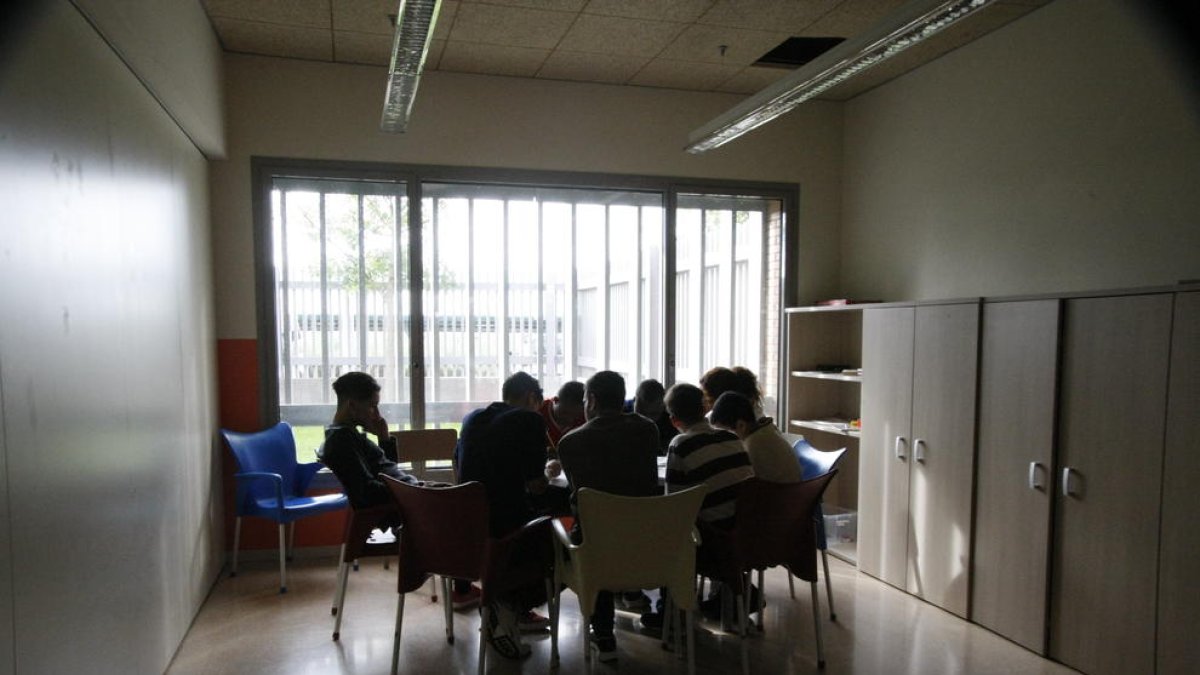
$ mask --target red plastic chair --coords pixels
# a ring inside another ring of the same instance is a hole
[[[697,567],[700,574],[723,582],[734,593],[738,616],[738,629],[742,639],[743,672],[749,671],[745,639],[750,610],[747,606],[748,576],[751,571],[784,565],[790,573],[810,583],[817,648],[818,667],[825,667],[819,611],[816,535],[813,520],[814,509],[823,492],[838,471],[834,470],[820,477],[797,483],[774,483],[752,478],[741,483],[733,529],[701,528],[702,544],[698,553]],[[758,609],[761,622],[763,588],[760,581],[760,605]]]
[[[344,613],[344,602],[350,569],[360,558],[377,557],[392,557],[398,555],[399,548],[397,539],[389,534],[382,539],[372,539],[372,532],[378,528],[386,531],[390,529],[390,524],[397,521],[397,510],[394,504],[360,509],[352,509],[347,517],[339,560],[338,579],[332,612],[336,617],[332,640],[337,641],[340,636],[340,627]]]
[[[547,596],[551,597],[553,578],[553,556],[550,517],[537,518],[504,538],[489,537],[489,515],[484,484],[474,481],[450,487],[424,487],[412,485],[384,476],[400,512],[402,525],[399,537],[398,600],[391,672],[397,673],[405,594],[420,588],[430,575],[480,581],[482,586],[478,670],[481,675],[485,668],[487,643],[490,637],[489,606],[500,594],[539,582],[545,585]],[[452,644],[454,640],[452,623],[447,624],[447,641]]]

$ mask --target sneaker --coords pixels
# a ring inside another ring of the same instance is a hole
[[[477,586],[471,585],[466,592],[451,591],[451,602],[454,609],[459,610],[470,608],[478,604],[481,596],[481,591]]]
[[[603,663],[609,663],[617,660],[617,655],[615,637],[611,635],[605,636],[599,636],[592,634],[589,638],[592,650],[595,652],[598,660]]]
[[[515,612],[499,603],[494,603],[488,607],[489,633],[489,645],[502,657],[515,660],[528,656],[531,652],[531,648],[522,642]]]
[[[518,620],[518,627],[521,632],[534,633],[543,632],[550,627],[550,619],[531,610],[524,613]]]
[[[641,614],[650,611],[651,607],[650,599],[641,591],[633,591],[617,594],[614,599],[616,608]]]

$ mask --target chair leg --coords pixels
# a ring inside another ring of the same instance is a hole
[[[240,543],[240,533],[242,521],[242,517],[238,516],[235,520],[235,533],[230,577],[236,577],[237,573],[238,551]]]
[[[442,587],[443,596],[445,600],[443,604],[446,637],[448,644],[454,644],[455,640],[452,611],[452,602],[449,601],[450,595],[450,586],[451,582],[449,578],[444,576],[440,578]]]
[[[338,597],[340,590],[343,569],[347,564],[344,560],[345,556],[346,544],[343,543],[340,550],[339,557],[339,566],[336,574],[337,586],[335,589],[331,614],[336,615],[340,612]]]
[[[824,668],[825,666],[823,643],[820,621],[819,602],[819,595],[816,581],[810,583],[812,602],[812,607],[817,647],[818,668]]]
[[[735,603],[738,616],[738,626],[740,650],[743,675],[749,675],[749,665],[748,648],[746,640],[747,634],[747,625],[749,621],[748,610],[748,602],[747,593],[743,593],[735,596]]]
[[[827,595],[827,600],[829,607],[829,613],[831,622],[836,622],[836,614],[834,608],[834,603],[832,594],[831,579],[829,571],[828,559],[826,549],[820,550],[823,565]]]
[[[762,633],[764,629],[765,588],[764,579],[764,570],[758,570],[758,602],[755,608],[757,615],[757,630]]]
[[[791,599],[795,600],[794,576],[789,569],[788,573],[788,577],[789,591]]]
[[[405,601],[405,594],[401,592],[398,596],[394,634],[393,649],[391,672],[394,675],[398,672],[398,663],[402,630],[403,612]]]
[[[687,650],[688,670],[689,675],[695,675],[695,650],[694,611],[688,611],[686,614]]]
[[[558,647],[559,609],[558,604],[560,599],[555,582],[551,579],[546,579],[546,585],[547,599],[549,615],[551,626],[551,656],[550,663],[551,667],[557,667],[559,660]]]
[[[438,599],[437,582],[434,575],[431,575],[429,581],[430,582],[431,602],[436,603]]]
[[[287,589],[286,578],[286,560],[285,525],[281,523],[279,526],[279,544],[280,580],[280,593],[286,593]]]
[[[664,590],[663,615],[662,630],[660,638],[662,650],[667,650],[671,649],[670,634],[672,629],[671,618],[673,610],[673,599],[669,592]]]
[[[350,566],[343,561],[339,566],[337,589],[336,590],[336,604],[333,611],[336,617],[333,635],[333,641],[339,640],[340,634],[340,627],[344,614],[344,601],[348,580]]]
[[[485,671],[486,655],[486,648],[490,635],[490,608],[481,601],[479,606],[480,622],[479,632],[478,663],[478,674],[483,675]]]
[[[295,530],[296,522],[294,521],[289,524],[288,540],[287,558],[288,562],[294,560],[295,534]]]

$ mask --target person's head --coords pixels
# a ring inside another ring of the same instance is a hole
[[[754,406],[750,399],[738,392],[729,391],[722,394],[715,403],[711,411],[710,420],[713,426],[735,432],[738,437],[743,439],[751,433],[756,427],[757,418],[755,414]]]
[[[586,414],[589,420],[601,413],[621,412],[624,404],[625,390],[625,382],[621,375],[612,371],[599,371],[587,380],[586,387]]]
[[[663,385],[655,379],[648,379],[641,382],[637,387],[633,406],[633,411],[656,421],[662,414],[664,410],[663,400],[665,392]]]
[[[335,419],[358,425],[366,425],[379,417],[380,385],[371,375],[363,372],[353,371],[344,374],[335,380],[332,386],[336,395],[337,407]]]
[[[718,366],[709,370],[701,376],[699,383],[703,393],[706,410],[711,408],[717,398],[726,391],[736,390],[737,377],[730,368]]]
[[[681,429],[685,428],[703,420],[705,411],[704,406],[704,394],[702,390],[694,385],[683,383],[677,383],[666,392],[664,400],[666,408],[671,418],[672,424]]]
[[[761,408],[762,402],[762,393],[759,387],[758,381],[754,372],[742,366],[737,366],[732,369],[735,379],[735,383],[732,390],[745,396],[756,409]]]
[[[577,420],[584,414],[584,399],[585,387],[583,383],[576,381],[568,381],[559,388],[553,408],[553,413],[557,421],[561,424],[568,424]]]
[[[537,380],[524,371],[519,371],[507,377],[502,386],[502,398],[504,402],[515,407],[524,408],[530,410],[537,410],[543,399],[542,390]]]

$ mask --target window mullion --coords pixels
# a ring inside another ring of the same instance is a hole
[[[497,330],[501,332],[499,343],[500,352],[499,356],[500,368],[499,377],[502,381],[510,371],[509,350],[509,288],[510,284],[509,263],[509,202],[506,198],[502,203],[503,209],[501,222],[502,284],[500,302],[500,316],[496,324]]]
[[[424,429],[427,419],[425,392],[425,380],[426,376],[424,338],[424,282],[426,270],[422,257],[423,221],[423,206],[420,181],[413,176],[404,186],[407,205],[408,247],[408,319],[406,323],[408,336],[409,414],[411,429]],[[436,280],[436,262],[431,270]],[[398,237],[404,228],[397,224]],[[398,292],[403,293],[398,283]],[[398,304],[403,308],[403,301]]]
[[[602,309],[602,329],[600,333],[602,341],[602,369],[611,369],[611,337],[610,330],[612,318],[611,313],[611,296],[612,292],[611,281],[611,273],[612,263],[610,245],[611,211],[611,205],[606,203],[602,247],[604,264],[602,272],[602,285],[603,291],[601,295]]]
[[[639,205],[637,209],[636,232],[636,258],[632,291],[636,297],[634,304],[635,319],[634,348],[634,363],[631,371],[635,381],[640,382],[643,378],[642,363],[643,325],[643,292],[642,288],[643,230],[643,207]]]
[[[546,339],[544,271],[544,203],[535,199],[535,203],[537,210],[537,346],[537,375],[539,382],[545,382],[546,370]]]
[[[431,299],[432,307],[432,316],[428,318],[421,316],[422,323],[430,326],[432,347],[432,374],[425,373],[425,377],[432,377],[433,401],[441,401],[441,350],[439,329],[440,307],[439,240],[439,198],[435,197],[431,201],[430,221],[431,225],[431,266],[432,274],[430,279],[433,291]]]
[[[282,345],[282,362],[284,366],[284,402],[291,405],[293,398],[291,339],[290,294],[290,270],[288,262],[287,195],[287,190],[280,190],[280,235],[282,279],[277,281],[281,285],[282,310],[280,325],[276,328],[279,335],[279,341]]]
[[[320,258],[319,272],[320,278],[320,291],[322,371],[322,402],[329,403],[330,373],[329,340],[330,321],[328,303],[328,283],[326,225],[326,193],[322,192],[319,195],[319,208],[318,212],[319,224]]]
[[[736,320],[738,307],[736,303],[736,258],[737,236],[737,212],[731,209],[730,214],[731,221],[728,268],[729,280],[729,343],[727,364],[736,365],[735,354],[735,331],[739,322]]]
[[[474,267],[474,250],[475,246],[474,229],[474,198],[469,198],[467,202],[468,206],[467,221],[468,234],[467,241],[468,250],[467,273],[467,315],[465,325],[465,340],[467,344],[466,383],[466,399],[473,402],[475,390],[474,384],[475,380],[474,298],[475,292]]]
[[[570,351],[567,355],[567,368],[565,374],[566,379],[573,380],[577,377],[577,370],[576,366],[578,350],[577,339],[577,312],[576,308],[578,287],[577,258],[577,239],[578,235],[577,204],[573,201],[571,205],[570,256],[570,281],[568,297],[568,324],[570,328],[570,334],[566,342],[570,347]]]
[[[358,304],[359,318],[358,322],[359,344],[359,371],[368,372],[367,357],[367,288],[365,240],[365,229],[363,203],[363,194],[357,194],[358,248]]]

